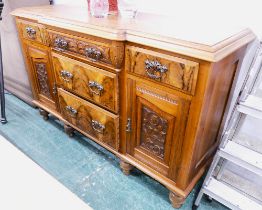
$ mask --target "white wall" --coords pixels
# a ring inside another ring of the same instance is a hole
[[[28,79],[24,62],[22,55],[22,53],[19,42],[15,23],[13,18],[10,14],[15,8],[29,6],[49,4],[49,0],[4,0],[4,7],[2,15],[3,19],[0,23],[1,40],[2,46],[3,60],[3,64],[5,83],[5,88],[20,98],[29,103],[31,103],[32,99],[32,95],[30,85]]]
[[[258,36],[262,37],[262,14],[261,10],[262,6],[262,0],[221,0],[217,1],[203,0],[164,0],[134,0],[136,3],[139,11],[152,12],[150,13],[167,14],[173,16],[177,13],[182,11],[184,15],[181,15],[181,18],[185,19],[185,18],[189,19],[194,18],[189,14],[199,11],[199,15],[208,17],[211,16],[216,16],[221,19],[221,23],[231,21],[237,24],[243,25],[252,28]],[[87,0],[54,0],[55,4],[83,5],[87,5]],[[174,21],[180,21],[178,19]]]
[[[87,0],[54,0],[54,4],[60,4],[75,5],[79,5],[84,6],[82,5],[87,5]]]

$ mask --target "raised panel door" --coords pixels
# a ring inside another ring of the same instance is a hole
[[[53,77],[52,66],[50,65],[50,61],[49,52],[47,47],[35,44],[33,44],[30,42],[25,41],[25,47],[27,59],[29,67],[29,73],[32,79],[31,81],[35,99],[43,103],[47,106],[52,109],[56,109],[56,92],[55,85]]]
[[[128,95],[129,104],[127,114],[128,112],[127,140],[127,153],[160,173],[175,179],[176,172],[179,162],[179,157],[185,130],[190,101],[177,96],[173,94],[170,94],[152,87],[152,86],[132,80],[128,80],[128,90],[131,92]]]

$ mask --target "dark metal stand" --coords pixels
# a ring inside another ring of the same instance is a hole
[[[3,124],[7,123],[5,111],[5,100],[4,85],[3,68],[2,58],[1,43],[1,33],[0,36],[0,90],[1,106],[1,116],[0,120],[2,124]],[[1,22],[2,18],[1,16],[4,4],[3,4],[2,0],[0,0],[0,20]]]

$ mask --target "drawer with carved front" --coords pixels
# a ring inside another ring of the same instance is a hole
[[[40,24],[36,23],[21,19],[17,19],[17,22],[20,33],[22,37],[23,38],[28,39],[32,41],[38,42],[43,44],[48,45],[48,41],[46,38],[46,32],[44,26],[43,26]]]
[[[125,67],[128,72],[134,73],[148,79],[156,81],[183,91],[192,95],[194,95],[197,80],[199,65],[198,63],[180,58],[164,54],[150,50],[134,46],[126,46],[126,52]]]
[[[117,113],[119,109],[118,104],[118,82],[117,75],[115,74],[75,60],[69,58],[58,54],[53,52],[52,57],[54,69],[57,85],[75,94],[93,102],[116,113]]]
[[[102,143],[117,151],[119,147],[119,138],[118,133],[119,121],[119,117],[103,109],[98,107],[93,104],[86,101],[58,87],[58,94],[60,109],[62,115],[67,121],[76,126],[84,132],[90,137],[91,137],[97,141]]]
[[[88,39],[88,37],[84,38],[72,35],[62,33],[50,30],[48,32],[50,39],[52,48],[57,51],[67,54],[73,55],[88,61],[92,63],[92,64],[96,64],[102,67],[108,67],[114,69],[120,69],[122,65],[123,61],[124,53],[124,44],[121,42],[107,40],[99,38]]]

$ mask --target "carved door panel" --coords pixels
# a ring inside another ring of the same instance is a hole
[[[25,45],[26,54],[29,67],[30,67],[29,72],[31,78],[34,95],[35,99],[41,102],[49,107],[49,108],[56,109],[55,101],[56,99],[56,92],[55,85],[52,73],[52,66],[50,65],[50,61],[49,52],[47,47],[34,44],[30,44],[29,42],[26,42]]]
[[[177,164],[178,166],[179,153],[183,139],[186,125],[190,101],[168,93],[164,91],[153,88],[145,84],[140,83],[133,80],[128,80],[128,89],[130,92],[128,100],[131,102],[127,112],[129,119],[128,117],[127,134],[127,153],[128,153],[140,161],[161,173],[172,178],[175,177],[176,170]]]

